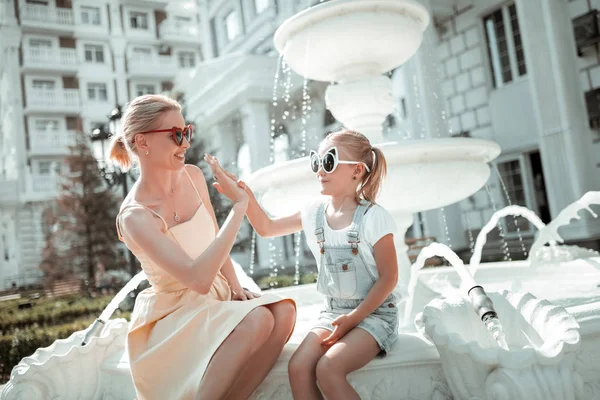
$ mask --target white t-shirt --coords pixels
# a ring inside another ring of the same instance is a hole
[[[376,265],[373,253],[373,246],[383,237],[388,234],[396,234],[397,228],[392,216],[389,212],[379,205],[374,205],[364,214],[359,233],[360,242],[359,245],[359,252],[363,255],[365,262],[375,267]],[[323,200],[319,199],[310,202],[301,212],[302,225],[304,230],[308,245],[316,259],[318,268],[320,268],[320,249],[315,235],[316,223],[316,216],[319,206]],[[343,229],[338,230],[334,230],[329,227],[325,218],[323,225],[326,245],[348,245],[348,240],[347,233],[349,226]],[[376,267],[372,271],[377,271]]]

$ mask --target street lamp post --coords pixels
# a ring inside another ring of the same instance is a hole
[[[107,162],[109,140],[111,136],[120,133],[122,112],[121,108],[118,104],[108,116],[109,122],[109,131],[106,130],[104,126],[97,127],[92,132],[91,139],[94,156],[97,160],[99,169],[102,176],[110,188],[120,185],[122,189],[123,199],[128,195],[128,173],[123,171],[116,165]],[[137,267],[133,254],[128,250],[128,258],[131,276],[133,277],[137,271]]]

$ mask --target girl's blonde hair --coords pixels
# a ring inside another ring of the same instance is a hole
[[[374,203],[380,191],[382,183],[387,172],[387,165],[385,157],[382,151],[378,147],[373,147],[367,137],[360,133],[345,129],[340,130],[342,131],[332,132],[326,137],[323,142],[327,142],[345,149],[351,157],[351,161],[362,162],[369,167],[370,171],[365,174],[357,189],[357,200],[363,199],[368,201]]]
[[[179,103],[173,99],[163,95],[156,95],[152,94],[137,97],[128,104],[125,112],[122,118],[122,131],[112,136],[110,145],[108,158],[120,166],[123,171],[127,171],[132,166],[133,162],[137,157],[137,149],[134,139],[136,134],[142,132],[149,131],[156,129],[164,112],[175,110],[180,112],[181,108]]]

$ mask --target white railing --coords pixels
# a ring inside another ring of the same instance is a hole
[[[77,66],[78,63],[76,50],[72,48],[57,48],[59,49],[43,47],[30,47],[26,50],[24,59],[25,63],[29,65],[60,66]]]
[[[73,26],[73,13],[71,8],[54,8],[42,5],[30,4],[24,4],[21,10],[21,17],[23,21],[50,23],[60,25],[69,26]]]
[[[31,151],[37,153],[67,153],[69,150],[69,146],[73,146],[75,143],[75,138],[76,132],[72,131],[30,131],[29,135]]]
[[[53,173],[51,174],[31,174],[31,189],[33,193],[58,193],[59,189],[58,182],[58,175]]]
[[[32,107],[38,107],[52,109],[63,109],[67,108],[72,109],[78,109],[80,106],[80,102],[79,89],[29,89],[27,92],[27,104]]]
[[[159,35],[162,40],[168,37],[186,38],[195,39],[200,39],[200,31],[199,27],[192,22],[188,23],[176,23],[175,21],[165,20],[159,26]]]
[[[172,72],[177,67],[174,58],[171,56],[131,56],[128,60],[128,64],[130,72],[163,72],[167,73]]]

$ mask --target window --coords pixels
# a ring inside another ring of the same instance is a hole
[[[270,6],[270,0],[254,0],[255,11],[257,15],[261,14],[264,11]]]
[[[58,131],[58,127],[59,123],[58,120],[46,119],[36,119],[34,125],[35,127],[35,131]]]
[[[191,68],[195,67],[196,61],[196,56],[194,52],[180,52],[179,55],[179,66],[182,68]]]
[[[108,101],[107,92],[107,87],[105,83],[88,83],[87,88],[88,95],[88,99],[92,101]]]
[[[30,38],[29,43],[31,47],[42,48],[51,48],[52,46],[52,41],[44,39],[31,39]]]
[[[84,56],[86,62],[95,63],[104,63],[103,45],[84,45]]]
[[[53,162],[51,161],[39,161],[38,164],[38,173],[42,175],[49,175],[51,172],[53,168]]]
[[[130,12],[130,25],[132,29],[144,30],[148,30],[149,29],[148,24],[148,15],[147,13],[137,12]]]
[[[32,85],[34,89],[47,90],[53,90],[55,87],[55,82],[51,80],[37,80],[37,79],[32,81]]]
[[[227,40],[230,41],[234,40],[240,33],[239,21],[238,20],[236,11],[232,11],[226,15],[225,20],[224,18],[226,28]]]
[[[82,6],[81,9],[81,18],[82,24],[89,25],[101,25],[100,8],[96,7]]]
[[[140,96],[148,94],[154,94],[156,93],[155,86],[150,84],[139,84],[137,85],[136,86],[136,96]]]
[[[494,87],[501,87],[514,80],[515,77],[525,75],[526,73],[526,67],[522,42],[518,20],[516,6],[514,4],[503,7],[484,18],[484,23],[493,79],[494,81]]]

